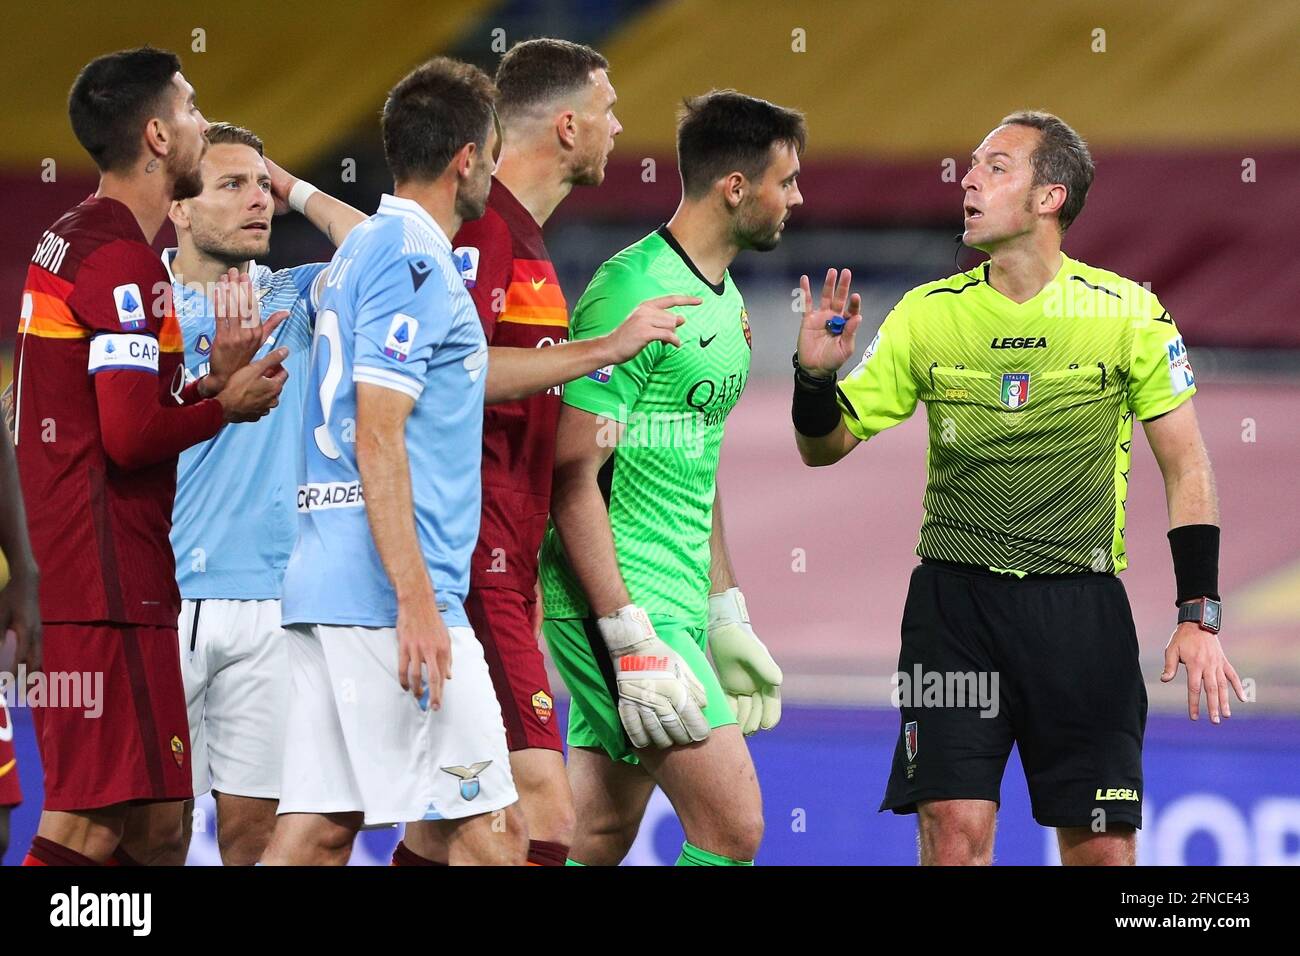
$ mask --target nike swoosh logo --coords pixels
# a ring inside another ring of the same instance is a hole
[[[533,290],[536,291],[540,289],[545,282],[547,278],[543,277],[539,279],[534,279],[530,280]]]
[[[0,767],[0,779],[6,775],[13,769],[16,764],[16,757]]]
[[[712,342],[716,337],[717,333],[713,333],[715,334],[706,339],[704,338],[699,338],[699,343],[702,348],[707,348]]]

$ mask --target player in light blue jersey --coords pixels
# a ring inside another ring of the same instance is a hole
[[[214,438],[186,450],[180,457],[171,537],[183,603],[178,630],[189,721],[194,794],[215,791],[217,843],[224,864],[252,864],[261,856],[274,826],[282,754],[284,701],[288,693],[288,658],[280,620],[280,591],[284,570],[297,533],[295,498],[301,454],[302,406],[307,387],[311,336],[325,262],[274,271],[255,262],[268,253],[273,212],[288,211],[291,199],[320,230],[337,241],[365,217],[359,211],[294,179],[263,156],[263,141],[248,130],[223,122],[209,126],[209,147],[202,162],[204,189],[198,197],[173,204],[171,216],[179,241],[163,258],[173,282],[174,305],[184,339],[186,375],[193,378],[207,377],[214,348],[256,347],[256,358],[281,345],[291,350],[282,366],[290,373],[277,408],[261,421],[226,427]],[[147,845],[168,847],[164,856],[149,862],[182,864],[188,851],[193,802],[158,804],[150,814],[154,840]],[[249,300],[241,310],[267,319],[243,326],[235,320],[240,292]],[[144,842],[128,832],[122,843],[128,853]]]
[[[449,237],[484,211],[500,139],[493,110],[494,86],[481,69],[438,57],[409,74],[391,91],[383,113],[384,146],[396,184],[375,215],[352,231],[329,264],[317,322],[303,432],[306,474],[298,490],[301,532],[285,574],[283,607],[292,675],[279,815],[265,862],[285,864],[345,864],[361,826],[431,819],[448,842],[450,863],[522,863],[527,851],[501,715],[480,644],[468,624],[463,605],[479,523],[482,414],[487,374],[487,346],[477,312],[461,278]],[[508,808],[504,833],[492,823]]]

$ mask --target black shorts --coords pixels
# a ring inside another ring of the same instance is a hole
[[[927,560],[913,571],[904,613],[895,700],[900,706],[900,732],[882,810],[913,814],[919,801],[938,799],[982,799],[1000,803],[1000,783],[1013,742],[1019,747],[1036,822],[1049,827],[1095,827],[1118,823],[1141,828],[1142,748],[1148,701],[1139,663],[1135,628],[1123,584],[1113,575],[1087,574],[1022,579]]]

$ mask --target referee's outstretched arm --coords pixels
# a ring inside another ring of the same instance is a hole
[[[1161,681],[1166,683],[1175,679],[1180,661],[1187,669],[1188,716],[1193,720],[1199,719],[1201,695],[1204,691],[1213,725],[1231,715],[1229,687],[1243,702],[1247,700],[1240,678],[1224,654],[1217,633],[1219,517],[1213,473],[1190,398],[1168,413],[1143,422],[1144,431],[1164,479],[1171,530],[1169,534],[1177,588],[1177,606],[1201,605],[1203,610],[1207,600],[1215,604],[1213,630],[1205,618],[1180,621],[1166,647]]]

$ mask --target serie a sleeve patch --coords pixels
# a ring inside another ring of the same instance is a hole
[[[91,338],[88,365],[88,373],[92,375],[105,371],[133,369],[147,371],[157,375],[159,367],[159,348],[157,340],[151,334],[105,333]]]

